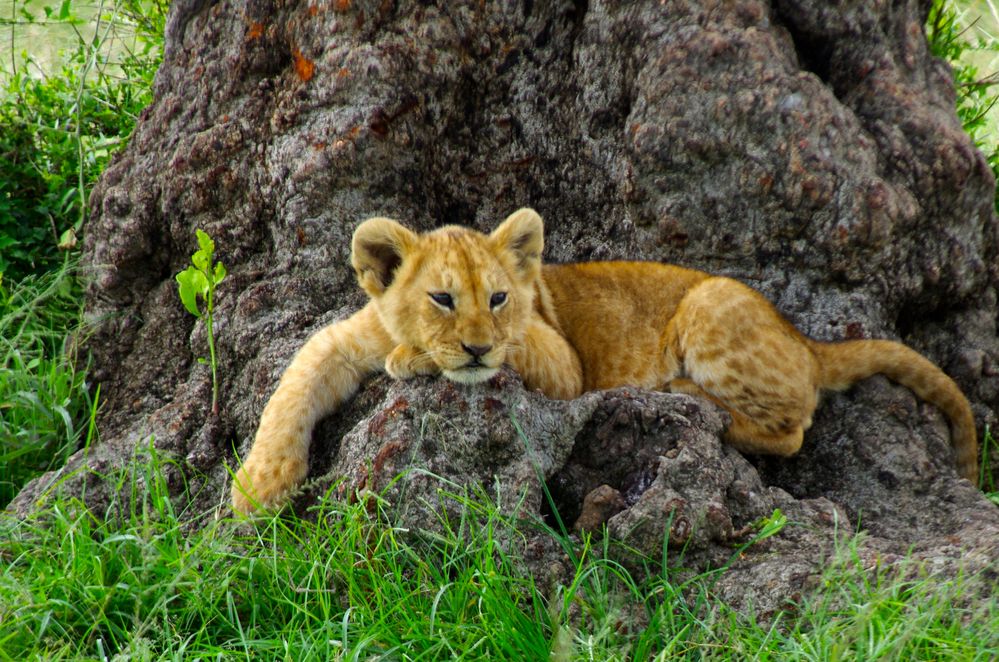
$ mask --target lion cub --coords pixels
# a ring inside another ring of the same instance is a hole
[[[370,302],[353,316],[319,330],[295,355],[263,413],[252,449],[236,475],[232,491],[234,509],[241,512],[278,505],[305,478],[311,433],[315,423],[351,396],[367,376],[381,370],[398,379],[437,373],[466,384],[489,380],[505,362],[518,372],[527,386],[556,399],[571,399],[585,391],[627,385],[681,392],[709,398],[733,417],[725,439],[739,451],[787,456],[796,453],[811,422],[820,389],[844,389],[860,379],[879,372],[913,390],[919,397],[938,406],[949,417],[960,475],[975,479],[978,447],[970,405],[954,382],[923,356],[899,343],[885,340],[859,340],[828,344],[802,336],[761,294],[734,280],[676,266],[644,262],[601,262],[542,266],[543,222],[532,209],[520,209],[487,236],[467,228],[448,226],[419,236],[390,219],[373,218],[358,226],[352,241],[352,264]]]

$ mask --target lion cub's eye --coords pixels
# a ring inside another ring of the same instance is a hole
[[[433,301],[438,305],[449,310],[454,310],[454,303],[451,295],[445,292],[430,292],[428,294]]]
[[[490,308],[496,308],[500,306],[507,301],[507,292],[497,292],[491,295],[490,302]]]

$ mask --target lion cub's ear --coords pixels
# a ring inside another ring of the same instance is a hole
[[[529,208],[522,208],[505,219],[489,236],[490,241],[496,249],[507,250],[515,255],[518,267],[526,280],[533,280],[539,275],[541,263],[541,256],[544,246],[544,228],[542,219],[537,212]]]
[[[418,240],[417,235],[397,222],[387,218],[376,217],[367,220],[358,226],[353,235],[351,261],[359,284],[372,298],[382,294],[392,281],[394,273],[405,257],[415,246]]]

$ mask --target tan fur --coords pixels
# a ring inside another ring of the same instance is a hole
[[[356,229],[352,244],[352,263],[360,285],[372,299],[361,311],[316,333],[296,354],[264,410],[251,451],[237,474],[232,488],[233,509],[242,512],[279,505],[306,475],[312,427],[351,396],[367,376],[382,369],[399,379],[440,372],[452,380],[469,383],[487,380],[506,362],[520,374],[528,388],[540,390],[554,398],[570,399],[582,393],[582,370],[575,352],[558,330],[540,274],[544,224],[533,210],[516,211],[489,236],[451,225],[420,236],[386,218],[369,219]],[[434,302],[430,294],[448,294],[453,300],[453,311]],[[498,305],[490,305],[496,293],[505,293],[507,299]],[[477,358],[466,347],[480,354]]]
[[[440,372],[450,379],[471,383],[489,379],[504,362],[516,369],[528,387],[560,399],[576,398],[582,391],[629,385],[687,393],[708,398],[730,412],[733,421],[725,438],[740,451],[788,456],[798,452],[822,389],[842,389],[874,373],[883,373],[937,406],[949,417],[961,475],[975,480],[977,451],[974,421],[967,401],[954,382],[929,361],[898,342],[880,340],[821,343],[803,336],[760,294],[737,281],[671,265],[636,262],[603,262],[542,266],[543,223],[532,209],[515,212],[489,236],[452,225],[420,236],[387,219],[372,219],[360,225],[354,235],[352,261],[360,284],[372,300],[351,318],[321,329],[296,355],[263,413],[254,444],[233,485],[233,506],[240,512],[278,504],[305,476],[311,430],[316,421],[348,399],[366,376],[382,368],[397,379]],[[454,303],[451,311],[432,300],[433,293],[449,293]],[[505,291],[506,302],[493,307],[491,297]],[[467,347],[481,353],[478,368],[468,365],[475,360]]]

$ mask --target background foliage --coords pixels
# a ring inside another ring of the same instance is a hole
[[[937,0],[932,5],[926,25],[926,34],[933,53],[951,64],[954,75],[957,98],[956,110],[965,130],[985,156],[995,176],[999,179],[999,77],[999,40],[994,32],[999,28],[999,12],[991,0],[987,4],[987,12],[982,2]],[[999,195],[996,196],[996,209],[999,213]]]
[[[40,6],[21,0],[12,0],[0,21],[5,43],[37,48],[52,43],[36,36],[29,42],[18,42],[18,34],[60,29],[67,38],[60,53],[23,51],[0,59],[0,338],[0,507],[4,506],[27,480],[62,463],[86,438],[95,398],[86,382],[86,359],[75,351],[80,330],[82,295],[75,269],[78,240],[85,222],[87,194],[113,154],[125,145],[142,110],[151,100],[152,79],[159,64],[167,0],[123,0],[95,5],[65,0],[58,6]]]
[[[76,30],[77,41],[65,54],[65,59],[49,71],[41,72],[30,51],[1,64],[3,85],[0,96],[0,198],[0,272],[13,281],[51,271],[62,263],[58,248],[71,249],[83,227],[87,194],[113,152],[126,143],[140,113],[151,101],[151,82],[160,61],[160,43],[167,5],[166,0],[120,0],[113,4],[81,7],[81,11],[93,12],[94,34],[88,40]],[[75,27],[82,21],[72,0],[64,0],[58,9],[46,6],[36,14],[28,3],[11,3],[15,16],[0,21],[12,33],[27,26],[59,23]],[[132,39],[122,39],[123,31],[132,35]]]

